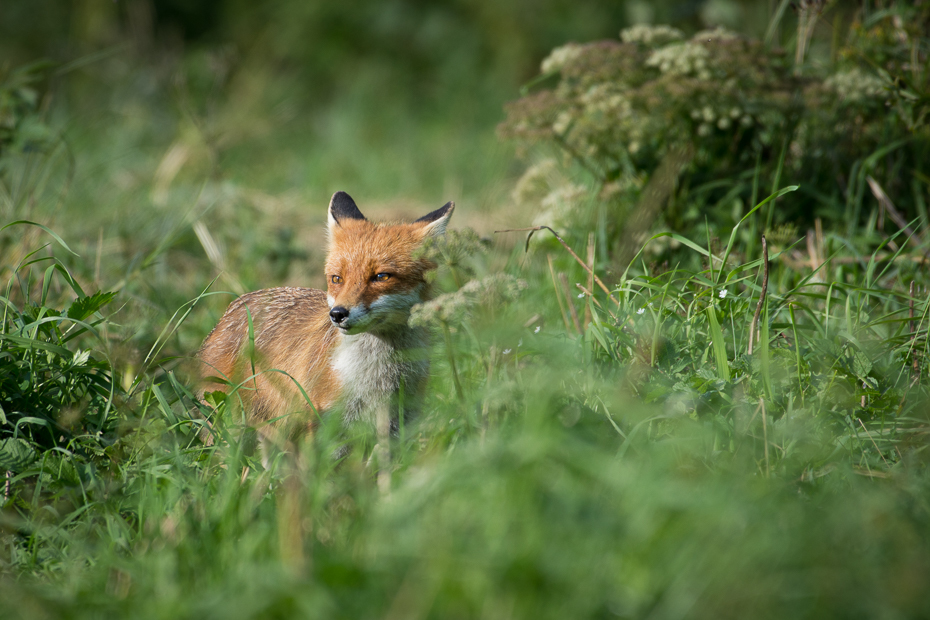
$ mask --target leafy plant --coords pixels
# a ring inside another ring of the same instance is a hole
[[[923,195],[926,181],[918,170],[905,171],[906,163],[926,158],[927,128],[923,120],[928,74],[920,42],[927,39],[926,10],[897,3],[892,10],[869,17],[868,24],[854,22],[835,62],[808,62],[760,41],[718,28],[689,36],[670,26],[635,26],[620,32],[620,40],[566,45],[551,52],[524,97],[508,106],[508,115],[498,133],[548,157],[530,168],[516,190],[515,200],[547,206],[537,217],[538,223],[562,226],[605,221],[610,242],[623,247],[642,240],[651,227],[681,232],[709,220],[716,232],[734,223],[757,201],[764,183],[776,188],[788,176],[803,189],[792,201],[773,204],[752,222],[751,231],[770,232],[782,222],[811,225],[817,216],[829,226],[843,224],[850,236],[866,223],[871,206],[865,206],[867,176],[876,177],[891,197],[878,207],[896,212],[896,226],[926,214]],[[817,2],[801,11],[823,11]],[[911,70],[905,81],[903,66]]]

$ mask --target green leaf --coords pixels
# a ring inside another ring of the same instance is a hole
[[[707,308],[707,314],[714,355],[717,368],[717,376],[724,381],[730,381],[730,376],[725,339],[718,321],[715,310],[712,305]]]
[[[216,409],[227,400],[227,393],[219,390],[215,390],[217,391],[205,392],[203,396],[203,401]]]
[[[46,226],[27,220],[17,220],[6,225],[0,228],[0,232],[12,226],[22,224],[35,226],[43,230],[53,237],[63,248],[72,254],[79,257],[59,236]]]
[[[74,300],[68,309],[66,314],[68,318],[78,320],[85,320],[104,306],[111,302],[117,294],[116,292],[104,292],[98,291],[89,296],[80,297]]]
[[[26,440],[17,438],[8,438],[0,440],[0,470],[8,470],[16,472],[23,470],[36,460],[37,454],[35,450]]]
[[[754,207],[740,219],[731,231],[727,246],[723,254],[719,278],[721,278],[726,268],[726,262],[732,252],[740,225],[764,205],[780,197],[785,194],[796,191],[799,187],[798,185],[792,185],[783,188],[764,199]]]

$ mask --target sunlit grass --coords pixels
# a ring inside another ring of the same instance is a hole
[[[165,76],[135,75],[113,63],[121,89],[110,105],[51,120],[45,141],[2,153],[0,213],[8,221],[29,220],[0,230],[0,614],[3,618],[116,617],[575,618],[930,617],[924,577],[930,569],[927,449],[930,358],[926,217],[909,223],[913,233],[884,234],[875,219],[825,230],[767,226],[776,206],[815,193],[781,169],[772,180],[758,166],[714,183],[753,191],[746,210],[717,203],[718,222],[682,231],[627,237],[593,199],[575,204],[575,219],[558,232],[575,257],[543,228],[524,246],[522,233],[492,231],[540,224],[541,205],[513,207],[510,147],[496,142],[483,115],[456,125],[360,95],[304,120],[286,84],[247,80],[216,100],[202,101],[179,88],[142,95],[134,83]],[[235,395],[197,402],[193,353],[235,294],[275,285],[320,286],[326,200],[337,189],[349,190],[375,219],[409,216],[453,198],[459,204],[451,228],[473,228],[436,245],[438,304],[417,309],[416,319],[435,327],[427,404],[378,453],[375,429],[327,416],[314,436],[264,460]],[[823,207],[839,214],[869,197],[857,194],[817,197]],[[683,188],[681,198],[703,206],[702,188]],[[848,181],[866,187],[862,170]]]

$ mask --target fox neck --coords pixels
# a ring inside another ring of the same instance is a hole
[[[396,409],[396,396],[403,382],[405,395],[416,391],[416,386],[424,381],[428,372],[428,332],[422,328],[412,328],[402,324],[389,330],[362,333],[354,335],[337,334],[332,357],[332,366],[342,385],[343,410],[346,421],[362,420],[373,422],[374,412],[378,405],[388,400],[392,402],[392,409]]]

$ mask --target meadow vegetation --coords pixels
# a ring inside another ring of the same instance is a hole
[[[0,68],[0,258],[4,286],[0,300],[0,616],[6,618],[109,617],[582,618],[916,618],[930,615],[925,575],[930,574],[930,342],[928,190],[930,7],[919,3],[773,3],[757,30],[709,27],[708,16],[739,3],[707,2],[704,13],[668,26],[633,25],[602,33],[537,18],[517,29],[505,9],[437,13],[409,47],[399,37],[416,1],[352,15],[280,1],[265,13],[230,9],[225,28],[239,47],[200,43],[164,61],[149,39],[68,64],[24,63]],[[448,235],[423,248],[437,262],[435,299],[415,309],[411,321],[435,328],[430,387],[425,410],[380,447],[374,429],[325,416],[312,440],[264,465],[234,394],[197,401],[191,356],[234,294],[281,283],[320,287],[325,198],[355,182],[377,216],[413,214],[451,197],[459,206]],[[511,59],[490,63],[476,31],[499,22],[502,39],[527,31],[543,40],[510,49]],[[360,71],[351,84],[321,57],[297,46],[300,22],[322,27],[320,48]],[[336,33],[367,29],[389,54],[373,69]],[[288,89],[316,80],[335,89],[329,101],[307,103]],[[460,55],[426,53],[457,26]],[[532,76],[513,68],[534,55],[544,59]],[[367,102],[387,84],[407,93]],[[593,2],[579,23],[609,15]],[[511,100],[494,136],[502,92]],[[472,86],[456,78],[497,75]],[[137,30],[145,12],[122,17]],[[302,134],[326,147],[301,145]]]

